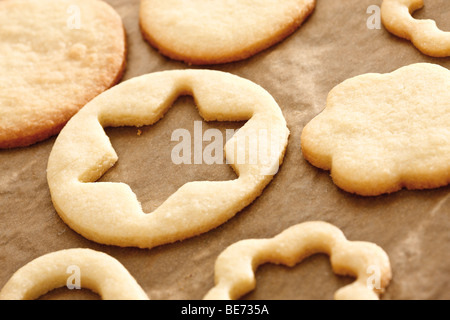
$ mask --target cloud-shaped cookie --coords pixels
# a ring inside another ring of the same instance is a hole
[[[341,275],[348,275],[358,277],[354,283],[338,290],[335,295],[336,300],[378,300],[378,294],[383,292],[391,280],[392,274],[388,256],[382,249],[373,243],[348,241],[339,229],[325,222],[308,222],[291,227],[272,239],[246,240],[239,242],[227,248],[217,259],[215,269],[215,278],[216,286],[206,295],[205,300],[224,300],[237,299],[255,288],[256,284],[255,271],[259,265],[269,263],[286,265],[292,267],[313,254],[324,253],[329,255],[334,272]]]
[[[412,41],[415,46],[424,54],[435,57],[446,57],[450,56],[450,32],[445,32],[439,29],[434,20],[417,20],[412,17],[412,13],[417,10],[422,8],[424,4],[423,0],[383,0],[381,11],[382,21],[387,30],[400,37]]]
[[[322,169],[329,170],[336,185],[349,192],[365,196],[373,196],[397,191],[403,188],[414,189],[428,189],[441,187],[450,183],[450,71],[440,66],[431,64],[414,64],[400,69],[390,74],[366,74],[344,81],[330,92],[325,110],[305,127],[302,134],[302,148],[304,156],[310,163]]]

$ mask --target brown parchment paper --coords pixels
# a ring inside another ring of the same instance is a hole
[[[52,205],[46,179],[47,160],[55,139],[50,139],[31,147],[0,152],[0,288],[21,267],[33,259],[50,252],[72,248],[90,248],[108,253],[119,260],[126,267],[152,299],[201,299],[214,284],[214,264],[217,257],[226,247],[242,239],[272,237],[291,226],[305,221],[320,220],[329,222],[340,228],[350,240],[371,241],[381,246],[390,256],[394,277],[382,299],[450,299],[450,187],[426,191],[408,191],[372,198],[354,196],[340,190],[334,185],[328,173],[312,166],[303,159],[300,147],[300,138],[303,127],[324,108],[328,92],[345,79],[369,72],[385,73],[415,62],[432,62],[450,68],[450,59],[436,59],[422,55],[411,43],[393,36],[384,29],[370,31],[365,24],[369,16],[366,12],[369,5],[381,5],[381,0],[319,0],[315,12],[295,34],[276,46],[242,62],[208,67],[212,69],[226,71],[254,81],[270,92],[280,105],[292,134],[283,166],[261,197],[227,223],[208,233],[185,241],[148,250],[103,246],[87,240],[73,231],[59,218]],[[121,160],[100,180],[128,183],[136,193],[146,212],[150,212],[186,182],[198,180],[223,180],[236,178],[228,165],[175,165],[170,161],[171,150],[178,142],[171,142],[171,134],[176,129],[182,128],[193,132],[194,120],[201,120],[191,98],[180,98],[162,121],[151,127],[145,127],[139,137],[136,128],[106,129]],[[317,255],[292,268],[270,265],[262,266],[257,273],[257,289],[244,298],[250,299],[332,299],[334,291],[353,280],[333,275],[327,256]],[[108,0],[123,18],[128,36],[128,67],[124,80],[155,71],[190,68],[185,64],[172,61],[160,55],[143,40],[138,25],[138,0]],[[435,19],[441,29],[450,31],[450,0],[427,0],[423,9],[415,17]],[[99,297],[87,290],[73,291],[59,289],[46,294],[42,299],[94,299]],[[238,129],[243,123],[204,123],[202,128]]]

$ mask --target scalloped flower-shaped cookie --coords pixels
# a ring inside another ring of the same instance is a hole
[[[342,288],[335,293],[336,300],[378,300],[378,294],[382,293],[391,280],[392,274],[388,256],[381,248],[374,244],[365,242],[354,242],[348,241],[339,229],[325,222],[308,222],[291,227],[273,239],[245,240],[237,243],[227,248],[217,259],[215,269],[216,286],[206,295],[205,300],[222,300],[237,299],[255,288],[256,284],[255,271],[259,265],[269,263],[286,265],[292,267],[313,254],[324,253],[329,255],[334,272],[340,275],[356,276],[357,280],[352,284]]]
[[[330,92],[325,110],[305,127],[302,134],[302,149],[305,158],[313,165],[326,170],[331,170],[331,175],[336,185],[349,192],[365,196],[373,196],[397,191],[403,188],[414,189],[428,189],[441,187],[450,183],[450,71],[440,66],[431,64],[414,64],[400,69],[390,74],[366,74],[345,81]]]
[[[412,41],[415,46],[424,54],[435,57],[446,57],[450,56],[450,32],[445,32],[439,29],[434,20],[420,20],[412,18],[412,13],[417,10],[422,8],[424,4],[423,0],[383,0],[381,14],[383,23],[387,30],[400,37]]]

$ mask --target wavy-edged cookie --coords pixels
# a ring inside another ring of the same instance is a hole
[[[351,241],[347,240],[341,230],[334,226],[325,222],[316,221],[299,224],[288,229],[271,239],[256,239],[244,240],[234,244],[221,253],[216,262],[215,269],[215,287],[208,292],[204,299],[209,300],[230,300],[237,299],[254,289],[256,285],[255,272],[259,266],[267,263],[280,264],[292,267],[313,254],[323,253],[329,255],[334,272],[345,276],[349,275],[357,278],[355,282],[338,290],[335,294],[335,300],[378,300],[391,280],[392,274],[389,258],[382,248],[372,243]]]
[[[382,21],[387,30],[399,37],[409,40],[424,54],[435,57],[446,57],[450,56],[450,32],[443,31],[438,28],[435,21],[429,19],[425,20],[421,20],[413,18],[412,13],[424,7],[424,0],[383,0],[381,11],[381,15]]]

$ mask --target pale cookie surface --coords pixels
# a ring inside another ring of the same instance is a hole
[[[141,28],[145,38],[163,54],[173,59],[180,60],[193,64],[210,64],[225,63],[245,59],[281,41],[295,31],[312,12],[315,7],[315,0],[188,0],[141,0],[140,19]]]
[[[445,32],[439,29],[434,20],[420,20],[412,18],[412,13],[424,6],[424,0],[383,0],[381,12],[382,20],[385,27],[392,33],[400,37],[412,41],[415,46],[424,54],[435,57],[446,57],[450,56],[450,32]]]
[[[308,222],[291,227],[272,239],[248,240],[241,241],[227,248],[217,259],[215,269],[215,280],[216,286],[205,296],[205,300],[231,300],[238,299],[256,287],[255,272],[259,266],[267,263],[280,264],[292,267],[308,257],[315,254],[321,253],[329,255],[334,272],[339,275],[356,277],[357,279],[354,283],[339,290],[335,293],[335,300],[378,300],[378,294],[382,293],[390,282],[392,275],[389,259],[387,255],[381,248],[374,244],[365,242],[349,242],[339,229],[325,222]],[[375,273],[377,278],[372,277]]]
[[[90,240],[105,244],[148,248],[185,239],[208,231],[224,223],[256,199],[275,175],[283,159],[288,140],[289,132],[280,108],[269,93],[254,83],[227,73],[203,70],[179,70],[150,74],[129,80],[103,93],[83,108],[67,125],[58,137],[50,156],[47,177],[54,205],[61,217],[70,227]],[[163,117],[177,97],[186,94],[193,94],[201,116],[207,121],[242,121],[250,119],[225,146],[226,158],[240,178],[223,182],[192,182],[184,185],[151,214],[145,214],[136,196],[128,185],[121,183],[93,183],[115,164],[118,158],[102,127],[111,126],[140,126],[153,124]],[[259,131],[263,133],[257,143],[257,151],[239,142],[255,136]],[[256,151],[260,156],[256,162],[238,160],[252,158]]]
[[[0,148],[9,148],[27,146],[57,134],[68,120],[82,107],[93,98],[116,83],[122,75],[125,65],[125,34],[120,16],[108,5],[102,1],[93,0],[2,0],[0,6]]]
[[[119,261],[106,254],[88,249],[70,249],[47,254],[32,261],[17,271],[6,284],[0,292],[0,300],[31,300],[36,299],[52,290],[66,286],[69,281],[72,286],[72,283],[70,278],[72,274],[80,277],[80,284],[82,288],[89,289],[97,293],[105,300],[149,300],[146,294],[136,281]]]
[[[331,170],[331,175],[335,183],[341,188],[349,192],[365,196],[373,196],[397,191],[403,188],[414,189],[428,189],[441,187],[450,184],[450,71],[440,66],[431,64],[413,64],[388,74],[366,74],[345,81],[333,89],[329,94],[326,109],[305,127],[302,134],[302,147],[305,158],[313,165],[326,170]]]

